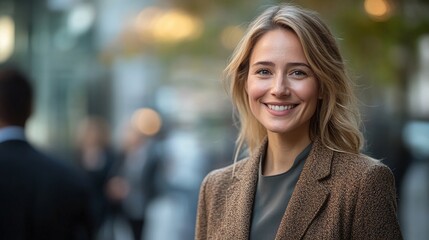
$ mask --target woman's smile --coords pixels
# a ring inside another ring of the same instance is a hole
[[[267,111],[274,116],[280,117],[282,116],[286,116],[290,114],[294,108],[298,106],[298,104],[279,103],[262,103],[267,107]]]

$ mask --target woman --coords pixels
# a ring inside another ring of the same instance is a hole
[[[204,180],[200,190],[196,231],[196,239],[402,239],[396,215],[396,197],[393,174],[385,165],[360,153],[363,143],[362,135],[359,129],[359,116],[350,81],[345,71],[345,66],[334,37],[316,13],[289,5],[270,7],[253,21],[236,49],[226,70],[233,102],[238,112],[241,127],[237,141],[239,148],[246,145],[251,156],[228,167],[211,172]]]

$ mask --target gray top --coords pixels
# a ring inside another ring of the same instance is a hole
[[[276,235],[278,227],[284,214],[289,201],[291,197],[295,186],[302,171],[306,159],[310,152],[312,144],[310,143],[296,158],[291,168],[286,172],[277,175],[269,176],[262,176],[262,163],[265,159],[265,154],[261,157],[257,187],[254,202],[252,217],[250,237],[251,240],[262,240],[274,239]]]

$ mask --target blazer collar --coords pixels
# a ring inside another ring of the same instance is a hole
[[[323,145],[320,140],[316,139],[314,142],[313,147],[307,159],[299,179],[293,193],[285,213],[282,219],[277,233],[276,240],[282,239],[282,236],[288,236],[288,239],[301,239],[304,235],[310,224],[322,208],[330,194],[328,189],[323,184],[322,180],[330,175],[333,153],[334,152]]]
[[[307,159],[288,206],[279,227],[276,239],[281,239],[281,236],[291,236],[291,239],[300,239],[303,235],[313,219],[320,210],[329,195],[328,190],[318,181],[330,175],[332,156],[334,152],[323,146],[319,139],[315,139],[312,149]],[[228,190],[226,209],[225,222],[229,224],[221,231],[228,239],[248,239],[250,230],[251,219],[254,199],[258,177],[260,156],[266,148],[268,142],[266,138],[257,151],[242,164],[238,164],[237,168],[233,177],[233,181]]]
[[[264,139],[256,154],[252,154],[248,159],[242,160],[236,163],[236,167],[231,184],[228,189],[225,213],[225,221],[226,225],[222,225],[224,229],[221,229],[222,239],[249,239],[250,226],[255,192],[258,178],[258,174],[260,157],[264,150],[267,144],[267,139]]]

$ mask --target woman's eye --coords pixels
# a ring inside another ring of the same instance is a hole
[[[296,71],[292,71],[290,74],[291,76],[299,78],[303,78],[307,76],[307,73],[303,71],[299,70],[294,70]]]
[[[270,73],[270,71],[266,69],[261,69],[256,72],[256,73],[260,75],[269,75]]]
[[[301,75],[306,75],[306,73],[302,71],[296,70],[298,71],[294,71],[293,70],[292,75],[303,76]]]

